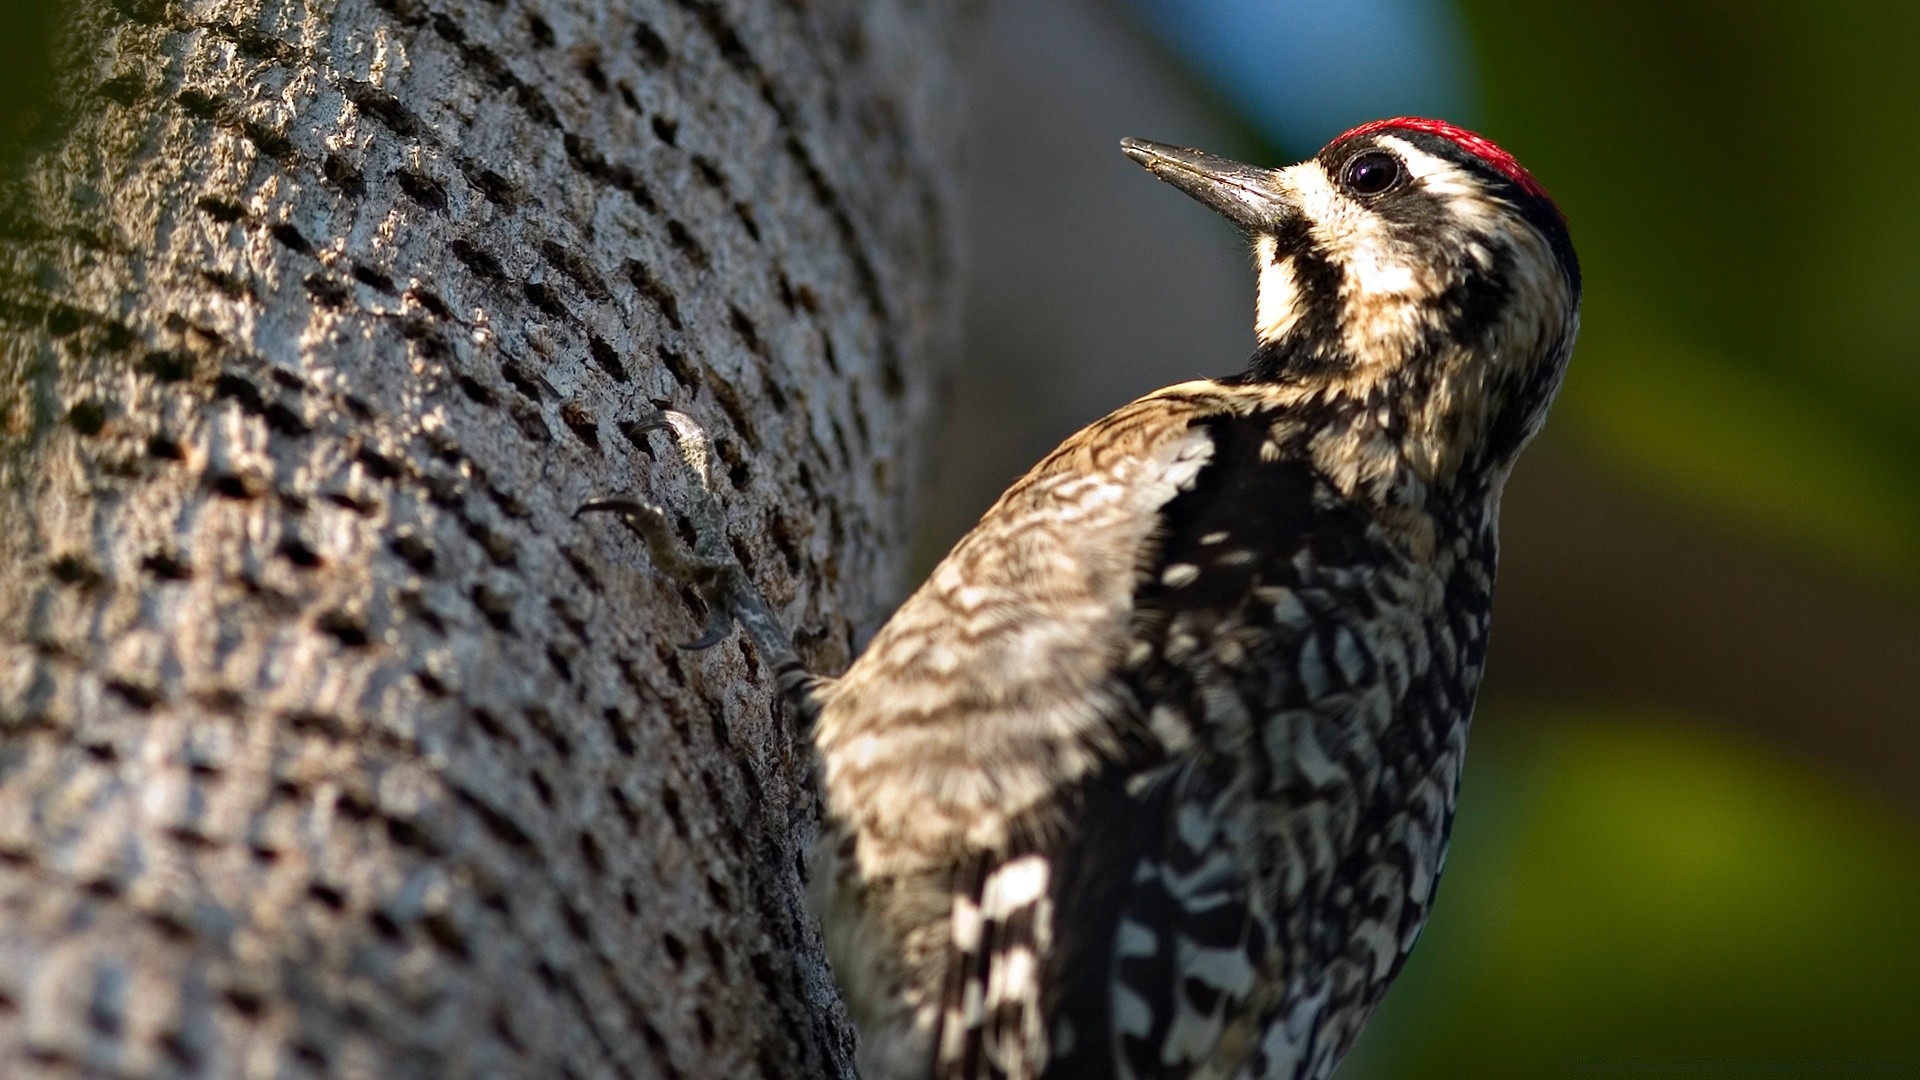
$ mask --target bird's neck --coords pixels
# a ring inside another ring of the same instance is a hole
[[[1265,396],[1282,418],[1275,433],[1350,499],[1384,508],[1427,506],[1436,500],[1462,507],[1497,499],[1511,460],[1483,453],[1494,418],[1449,358],[1360,371],[1350,368],[1293,366],[1262,368],[1275,360],[1262,349],[1247,373],[1229,381]]]

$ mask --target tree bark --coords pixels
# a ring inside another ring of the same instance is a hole
[[[6,186],[0,303],[0,1076],[713,1077],[848,1075],[851,1039],[800,895],[814,808],[805,737],[782,722],[739,640],[687,654],[701,615],[611,520],[570,518],[588,497],[628,493],[676,505],[674,471],[650,465],[665,445],[633,424],[662,403],[694,414],[715,437],[736,550],[818,668],[837,671],[902,587],[909,503],[953,319],[954,3],[907,0],[74,0],[67,9],[55,135]]]

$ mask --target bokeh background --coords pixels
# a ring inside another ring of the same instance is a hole
[[[1530,166],[1567,211],[1587,277],[1583,334],[1555,414],[1508,490],[1495,633],[1450,862],[1433,924],[1341,1079],[1624,1075],[1920,1075],[1920,138],[1920,4],[1765,0],[1579,0],[1003,0],[985,7],[975,60],[966,354],[922,547],[930,561],[1024,468],[1076,427],[1154,386],[1234,370],[1252,349],[1250,260],[1232,230],[1122,157],[1115,141],[1131,134],[1278,164],[1302,158],[1352,123],[1399,113],[1440,114],[1488,133]]]
[[[1451,860],[1434,924],[1341,1078],[1627,1075],[1920,1075],[1920,186],[1920,6],[1901,0],[1809,4],[1772,0],[985,0],[970,51],[972,139],[966,363],[956,372],[942,463],[924,514],[923,566],[945,549],[1010,479],[1076,427],[1154,386],[1235,369],[1251,348],[1252,277],[1238,236],[1118,154],[1117,138],[1133,134],[1273,163],[1298,159],[1350,124],[1395,113],[1437,113],[1486,131],[1530,165],[1567,210],[1586,272],[1585,328],[1557,414],[1520,467],[1507,498],[1499,613]],[[47,0],[0,0],[0,156],[32,134],[42,99]]]

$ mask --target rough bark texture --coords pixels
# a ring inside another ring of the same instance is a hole
[[[851,1041],[799,896],[812,806],[804,752],[736,639],[699,655],[672,648],[699,632],[698,615],[611,520],[568,517],[590,495],[676,496],[632,422],[658,401],[692,412],[716,437],[736,548],[818,667],[835,670],[901,587],[907,502],[951,318],[952,4],[909,0],[80,0],[70,6],[60,135],[8,189],[0,295],[0,1076],[784,1076],[846,1074]]]

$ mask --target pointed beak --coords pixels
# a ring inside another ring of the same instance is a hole
[[[1134,138],[1121,140],[1123,152],[1157,176],[1215,210],[1247,233],[1272,231],[1281,221],[1295,213],[1292,202],[1276,185],[1277,171],[1255,167],[1212,154]]]

